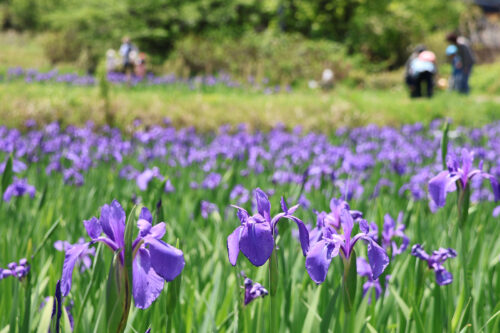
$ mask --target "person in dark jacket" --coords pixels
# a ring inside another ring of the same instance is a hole
[[[454,33],[449,33],[446,38],[446,40],[457,47],[457,54],[461,61],[462,67],[462,74],[459,81],[457,84],[459,93],[468,94],[470,90],[469,83],[469,79],[473,66],[475,62],[475,57],[472,49],[465,38]]]

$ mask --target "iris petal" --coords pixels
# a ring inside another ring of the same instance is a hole
[[[151,260],[149,252],[145,249],[140,249],[133,263],[133,282],[132,291],[136,308],[137,307],[143,309],[148,308],[152,303],[159,296],[162,291],[164,286],[164,279],[158,275],[151,266]]]
[[[328,245],[323,239],[314,245],[308,253],[306,259],[305,265],[309,275],[314,282],[318,284],[322,283],[326,278],[327,274],[332,258],[338,255],[338,247],[332,245]]]
[[[86,220],[83,222],[86,230],[89,237],[94,240],[100,236],[102,232],[102,228],[100,223],[98,219],[94,217],[93,216],[90,220]]]
[[[168,282],[174,280],[183,270],[185,263],[183,253],[182,251],[160,240],[152,238],[148,240],[152,268],[162,277]]]
[[[100,223],[103,230],[105,234],[119,246],[119,248],[124,248],[124,238],[125,222],[126,218],[125,213],[123,209],[119,203],[115,199],[110,205],[104,205],[101,210]]]
[[[236,264],[240,249],[239,248],[240,233],[241,233],[243,226],[242,228],[241,226],[237,228],[228,236],[227,241],[227,247],[229,260],[231,264],[231,265],[235,266]]]
[[[241,251],[254,266],[261,266],[268,260],[272,253],[274,248],[274,240],[269,223],[261,223],[249,222],[243,226],[240,238],[239,247]]]
[[[84,251],[88,250],[89,243],[85,243],[83,244],[76,244],[71,247],[68,251],[66,251],[61,280],[61,290],[64,296],[68,295],[71,289],[72,283],[72,278],[74,267],[79,257]]]

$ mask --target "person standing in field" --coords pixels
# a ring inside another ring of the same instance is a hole
[[[458,54],[458,48],[454,45],[449,45],[446,50],[446,54],[452,67],[452,73],[449,84],[449,90],[459,90],[459,85],[461,81],[462,75],[463,74],[462,67],[463,67],[461,58]]]
[[[475,62],[475,57],[473,52],[466,38],[458,35],[454,33],[451,33],[446,36],[447,41],[457,47],[457,54],[461,61],[461,65],[462,73],[458,82],[458,91],[464,94],[468,94],[470,90],[469,83],[469,79],[473,66]]]
[[[418,57],[412,60],[409,65],[409,74],[414,85],[414,89],[411,93],[411,98],[423,97],[422,88],[425,83],[426,89],[426,97],[431,98],[433,94],[434,82],[434,77],[437,71],[436,60],[435,54],[431,51],[424,51],[419,53]]]
[[[128,82],[130,82],[132,73],[134,72],[134,67],[133,54],[138,51],[136,51],[136,47],[132,44],[130,38],[126,36],[122,39],[122,44],[119,50],[120,55],[122,59],[123,70],[126,75],[127,81]]]

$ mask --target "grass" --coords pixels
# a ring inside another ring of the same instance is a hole
[[[380,125],[397,125],[419,121],[427,123],[436,118],[449,117],[457,124],[480,126],[500,118],[497,111],[500,104],[500,84],[497,79],[500,72],[500,64],[478,65],[471,79],[473,90],[471,96],[462,96],[446,91],[438,91],[433,99],[411,100],[403,86],[401,72],[389,72],[368,76],[365,80],[364,88],[340,84],[331,92],[312,91],[301,85],[289,93],[270,95],[255,92],[217,87],[194,92],[182,86],[159,87],[140,86],[131,88],[115,86],[111,88],[110,111],[114,119],[114,125],[124,127],[134,119],[140,118],[146,123],[155,124],[167,117],[178,127],[193,126],[201,130],[214,130],[222,124],[238,124],[244,122],[256,129],[268,129],[281,122],[289,128],[299,125],[305,129],[326,132],[341,126],[360,126],[372,123]],[[97,87],[75,87],[62,84],[24,83],[21,79],[13,82],[0,82],[0,116],[4,125],[19,127],[28,119],[33,118],[43,123],[57,120],[64,124],[80,124],[90,120],[102,125],[107,120],[106,111]],[[0,35],[0,45],[2,49],[0,73],[10,67],[18,65],[28,68],[50,68],[40,45],[43,38],[9,33]],[[440,67],[442,76],[447,76],[448,64]],[[67,71],[72,66],[65,64],[60,68]]]
[[[223,124],[238,124],[244,122],[257,129],[268,129],[280,122],[290,128],[299,125],[308,130],[317,130],[325,132],[341,126],[360,126],[372,123],[380,125],[398,125],[406,123],[420,122],[427,123],[436,118],[448,117],[458,124],[480,126],[500,118],[498,111],[500,100],[492,96],[475,94],[464,96],[448,92],[438,92],[433,99],[411,100],[402,88],[389,90],[361,89],[352,89],[340,86],[330,93],[325,93],[302,90],[295,91],[289,94],[265,95],[258,93],[221,89],[205,92],[198,92],[179,87],[138,87],[134,88],[114,87],[111,93],[111,109],[115,120],[115,124],[122,127],[138,117],[150,124],[156,124],[166,116],[178,127],[193,126],[201,130],[212,130]],[[0,84],[0,116],[5,125],[19,127],[30,117],[45,123],[57,120],[64,124],[80,124],[90,120],[102,125],[106,121],[104,103],[100,98],[97,87],[74,87],[61,84],[26,84],[22,82]]]

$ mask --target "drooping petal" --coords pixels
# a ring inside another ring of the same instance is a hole
[[[436,282],[440,285],[446,285],[452,283],[453,279],[453,275],[445,269],[443,268],[435,270]]]
[[[235,266],[236,264],[240,249],[239,248],[240,235],[242,231],[243,227],[241,226],[237,228],[228,236],[227,241],[227,247],[229,260],[231,264],[231,265]]]
[[[71,289],[72,282],[72,278],[74,267],[80,255],[84,252],[88,250],[89,243],[82,244],[76,244],[73,246],[66,252],[63,266],[63,270],[61,280],[61,290],[64,296],[68,295]]]
[[[102,232],[102,228],[100,223],[98,219],[95,217],[93,217],[89,220],[84,220],[83,223],[89,237],[94,240],[100,236]]]
[[[119,248],[124,248],[124,236],[125,224],[126,216],[124,211],[120,204],[114,199],[110,205],[104,205],[101,210],[100,223],[103,230],[105,234],[119,246]]]
[[[295,222],[297,225],[299,233],[299,239],[301,246],[304,257],[307,253],[309,249],[309,232],[303,221],[298,218],[294,216],[283,216],[286,218]]]
[[[274,249],[274,240],[269,223],[263,223],[247,222],[243,227],[240,237],[239,247],[241,251],[254,266],[262,266],[270,257]]]
[[[429,194],[433,202],[439,207],[443,207],[446,202],[446,197],[447,193],[454,190],[454,182],[460,177],[457,175],[451,177],[448,171],[442,171],[437,175],[430,180],[428,184]]]
[[[132,290],[135,306],[141,309],[147,309],[152,303],[159,296],[162,291],[164,286],[164,279],[158,275],[151,266],[151,259],[148,250],[144,249],[139,249],[136,257],[133,262],[133,281]]]
[[[387,254],[384,249],[373,240],[370,236],[360,233],[355,236],[352,246],[354,246],[355,241],[358,239],[364,239],[367,243],[367,253],[369,261],[370,266],[372,271],[372,277],[375,281],[383,272],[389,263],[389,258]]]
[[[185,263],[183,253],[182,251],[160,240],[152,238],[147,240],[147,244],[149,244],[149,249],[151,260],[151,266],[156,272],[168,282],[174,280],[183,270]]]
[[[256,197],[258,213],[263,216],[266,220],[267,221],[271,221],[270,210],[270,203],[268,198],[266,194],[259,188],[258,187],[255,191],[255,197]]]
[[[314,245],[307,254],[305,265],[309,275],[314,282],[318,284],[322,283],[326,278],[327,274],[332,258],[339,254],[338,246],[334,246],[333,244],[327,244],[323,239]]]

